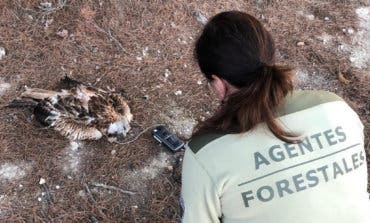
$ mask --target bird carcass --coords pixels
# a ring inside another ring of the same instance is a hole
[[[37,121],[44,125],[49,126],[62,135],[71,140],[97,140],[105,136],[111,139],[122,139],[128,133],[133,116],[127,103],[121,94],[113,91],[107,91],[86,85],[66,77],[60,83],[65,86],[59,91],[53,91],[36,88],[27,88],[21,95],[21,99],[16,101],[28,100],[28,104],[32,104],[34,108],[34,116]],[[30,99],[33,103],[29,103]]]

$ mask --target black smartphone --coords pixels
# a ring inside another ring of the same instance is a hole
[[[185,145],[184,141],[183,141],[173,134],[168,130],[167,130],[165,126],[159,126],[155,128],[154,128],[152,132],[153,137],[160,143],[164,145],[173,152],[177,152],[178,151]]]

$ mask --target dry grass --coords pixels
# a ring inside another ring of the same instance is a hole
[[[246,1],[239,0],[231,1],[166,1],[162,0],[144,1],[135,0],[125,1],[114,0],[106,1],[93,0],[83,1],[52,1],[52,8],[39,8],[41,0],[9,0],[0,2],[0,45],[7,50],[7,56],[0,63],[0,84],[9,82],[10,86],[4,93],[0,93],[0,106],[5,105],[20,94],[23,85],[45,88],[55,88],[59,79],[65,75],[103,87],[124,89],[135,117],[135,124],[132,137],[148,126],[159,123],[169,123],[174,130],[185,137],[194,123],[211,112],[216,105],[212,100],[207,87],[195,64],[192,55],[193,44],[202,26],[194,17],[195,12],[200,11],[208,17],[223,10],[236,9],[246,11],[260,18],[273,33],[277,42],[279,62],[295,66],[301,71],[299,88],[330,90],[344,97],[358,113],[365,125],[367,136],[370,132],[369,75],[369,67],[362,69],[354,67],[349,59],[349,52],[338,50],[340,44],[351,44],[352,36],[343,33],[342,29],[350,27],[356,29],[357,19],[354,10],[365,5],[365,1],[313,1]],[[175,222],[179,219],[178,201],[181,182],[179,155],[168,154],[169,162],[151,166],[150,163],[164,151],[151,138],[149,133],[145,133],[140,139],[128,145],[111,144],[106,141],[87,142],[75,153],[68,148],[69,143],[50,130],[44,129],[32,120],[30,110],[2,109],[0,115],[1,162],[14,163],[25,162],[30,168],[23,179],[2,181],[0,193],[7,196],[0,200],[0,220],[11,222]],[[136,192],[133,196],[118,191],[92,186],[96,182]],[[142,174],[134,175],[148,165],[159,170],[154,178]],[[340,83],[337,77],[339,69],[350,84]],[[327,44],[318,38],[325,33],[333,37]],[[59,37],[57,32],[68,29],[68,37]],[[168,171],[164,165],[175,165],[174,171]],[[46,179],[46,184],[39,185],[40,176]],[[297,41],[305,41],[305,46],[297,47]],[[309,14],[314,15],[314,20],[306,19]],[[77,168],[66,168],[74,162]],[[177,90],[182,90],[182,95],[174,95]],[[167,68],[169,76],[164,76]],[[200,85],[196,84],[200,80],[204,82]]]

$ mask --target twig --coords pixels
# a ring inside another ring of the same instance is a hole
[[[153,125],[149,127],[148,127],[142,131],[134,138],[133,139],[126,142],[114,142],[121,145],[126,145],[131,143],[139,139],[141,135],[142,135],[148,131],[149,130],[156,127],[164,125],[162,124],[156,124],[154,125]]]
[[[43,11],[41,14],[43,14],[43,16],[44,16],[48,15],[65,7],[67,3],[68,0],[59,0],[57,6],[55,7],[46,7],[41,5],[40,7],[39,5],[39,9]]]
[[[108,31],[105,30],[99,26],[94,22],[92,22],[92,23],[96,29],[100,32],[105,34],[109,37],[111,41],[115,42],[118,47],[120,48],[122,52],[127,53],[126,51],[120,42],[120,41],[115,38],[112,34],[110,29],[108,29]]]
[[[96,203],[96,201],[89,187],[85,182],[84,185],[84,186],[88,196],[89,200],[89,202],[94,203]],[[94,223],[98,223],[99,222],[93,215],[89,215],[89,217],[90,221]],[[105,216],[105,215],[102,211],[101,209],[98,209],[99,214],[103,216]]]
[[[100,183],[92,183],[91,185],[96,187],[100,187],[111,190],[115,190],[125,194],[135,195],[137,193],[130,191],[124,190],[120,188],[113,186],[108,185]]]
[[[84,186],[89,198],[91,198],[89,199],[95,203],[96,201],[92,194],[90,189],[88,185],[85,183],[84,182]]]
[[[96,217],[92,216],[94,215],[89,215],[89,217],[88,217],[91,223],[99,223],[99,222]]]
[[[337,76],[339,81],[346,85],[350,83],[352,81],[350,81],[344,77],[343,73],[341,72],[340,65],[338,65]]]
[[[42,184],[44,185],[41,185],[41,190],[44,192],[46,196],[45,196],[47,201],[49,204],[53,204],[54,202],[54,200],[50,192],[49,188],[46,184]]]

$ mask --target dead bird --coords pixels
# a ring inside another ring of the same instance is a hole
[[[33,107],[33,111],[35,119],[42,124],[52,128],[63,136],[71,140],[97,140],[103,137],[104,135],[108,137],[109,141],[115,141],[114,139],[120,140],[125,137],[130,129],[130,123],[133,118],[129,107],[123,96],[119,93],[111,91],[107,91],[87,85],[65,76],[61,81],[61,91],[54,91],[36,88],[28,88],[21,94],[20,98],[10,103],[15,107],[21,104]]]

